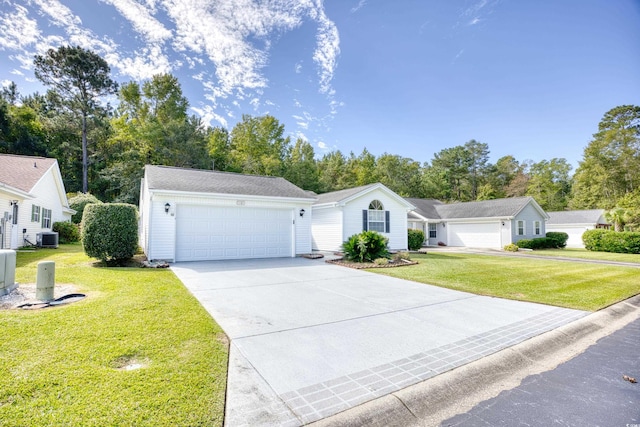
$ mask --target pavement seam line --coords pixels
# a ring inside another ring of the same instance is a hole
[[[268,332],[234,337],[235,340],[240,339],[271,335],[283,332],[287,332],[306,329],[320,326],[336,324],[350,321],[391,314],[404,312],[427,307],[440,305],[479,297],[478,295],[472,295],[472,296],[428,304],[406,308],[393,310],[345,319],[329,322],[320,323],[291,328]]]

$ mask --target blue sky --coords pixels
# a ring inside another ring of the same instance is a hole
[[[319,156],[334,149],[359,154],[364,147],[377,156],[386,152],[426,162],[442,149],[474,139],[489,144],[492,162],[509,153],[521,161],[565,157],[575,168],[604,113],[617,105],[640,104],[640,0],[476,0],[462,1],[408,0],[269,0],[0,0],[0,83],[16,82],[22,95],[45,90],[33,77],[33,55],[64,44],[76,44],[100,54],[109,62],[116,81],[144,80],[161,71],[177,75],[193,110],[211,125],[231,127],[245,114],[272,114],[282,123],[293,140],[300,136],[311,142]]]

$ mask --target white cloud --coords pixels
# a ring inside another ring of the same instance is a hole
[[[470,21],[468,25],[473,26],[471,25],[475,25],[481,21],[481,19],[477,17],[476,17]]]
[[[326,143],[320,141],[317,143],[317,147],[323,150],[327,150],[329,148]]]
[[[359,0],[358,4],[351,9],[351,13],[355,13],[356,12],[366,5],[367,1],[368,0]]]
[[[323,10],[318,10],[318,21],[320,26],[316,37],[317,47],[313,56],[314,61],[320,66],[319,76],[320,78],[320,92],[332,95],[331,81],[337,64],[337,58],[340,52],[339,43],[339,36],[337,28],[334,23],[327,18]]]
[[[14,75],[24,76],[24,73],[21,71],[17,69],[13,69],[10,73]]]
[[[49,16],[53,24],[57,26],[70,28],[79,26],[82,22],[80,18],[72,13],[70,9],[56,0],[33,0],[34,3],[40,6],[41,10]]]
[[[169,39],[172,35],[171,31],[164,27],[162,23],[154,18],[149,12],[148,5],[146,7],[136,1],[130,0],[101,0],[115,7],[121,15],[131,22],[134,29],[141,34],[150,42],[156,43]]]
[[[300,63],[296,63],[294,69],[296,74],[298,74],[302,72],[302,64]]]
[[[116,67],[121,73],[132,77],[133,79],[140,80],[150,79],[153,75],[171,72],[172,68],[166,55],[164,55],[160,46],[156,45],[151,45],[134,52],[131,57],[123,57],[116,53],[112,53],[105,55],[105,59]]]
[[[228,124],[227,120],[223,117],[216,113],[213,107],[209,105],[205,105],[201,108],[195,107],[191,107],[192,110],[201,117],[203,123],[207,125],[212,126],[220,125],[226,128]]]
[[[17,4],[14,13],[9,13],[0,17],[0,50],[23,50],[28,46],[36,43],[40,36],[40,32],[37,26],[37,22],[29,18],[27,9]]]

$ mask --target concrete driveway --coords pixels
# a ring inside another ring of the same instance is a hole
[[[287,258],[281,259],[180,263],[172,265],[171,269],[220,325],[231,339],[225,422],[227,426],[258,425],[301,425],[326,417],[440,374],[585,316],[586,312],[469,294],[328,264],[321,260]]]

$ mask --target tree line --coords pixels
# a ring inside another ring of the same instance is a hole
[[[35,76],[49,88],[45,94],[20,95],[15,83],[3,88],[0,98],[0,153],[49,156],[58,159],[67,191],[90,192],[103,201],[137,203],[140,181],[145,163],[284,177],[304,189],[320,193],[380,182],[402,196],[439,199],[447,202],[482,200],[532,195],[545,210],[604,208],[616,213],[616,221],[634,228],[640,223],[640,106],[623,105],[606,112],[572,177],[571,166],[564,157],[536,162],[506,155],[491,164],[489,145],[472,139],[458,146],[442,149],[425,162],[389,153],[375,156],[365,148],[358,154],[335,150],[318,156],[310,142],[299,138],[293,141],[276,117],[246,115],[231,129],[206,126],[198,116],[188,114],[189,103],[176,76],[162,73],[142,82],[133,81],[118,85],[111,79],[108,64],[96,54],[79,47],[65,46],[34,58]],[[103,102],[110,93],[118,97],[115,105]]]

